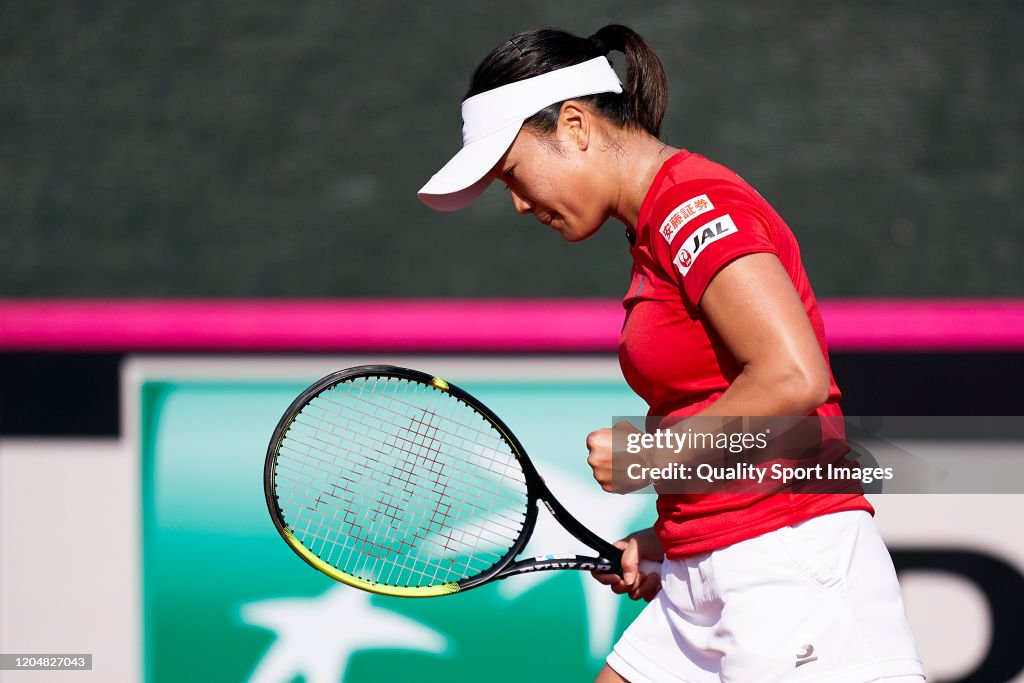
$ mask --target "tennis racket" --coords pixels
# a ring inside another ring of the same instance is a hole
[[[288,545],[312,567],[345,584],[380,594],[409,597],[443,596],[523,573],[565,569],[621,573],[621,551],[583,526],[554,498],[511,430],[479,400],[444,380],[419,371],[384,365],[369,365],[340,370],[317,381],[296,398],[277,425],[269,445],[264,472],[265,497],[273,522]],[[558,554],[516,559],[533,533],[540,501],[568,533],[595,551],[596,555]],[[643,562],[643,573],[659,572],[659,563]]]

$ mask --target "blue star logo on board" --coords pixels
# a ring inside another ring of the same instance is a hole
[[[370,594],[343,586],[335,586],[317,596],[258,600],[244,604],[240,611],[241,620],[250,625],[268,629],[274,633],[275,639],[258,660],[249,678],[249,683],[289,683],[300,675],[306,683],[337,683],[343,680],[350,658],[359,651],[377,649],[400,649],[442,654],[448,650],[448,639],[443,634],[412,619],[372,604]]]

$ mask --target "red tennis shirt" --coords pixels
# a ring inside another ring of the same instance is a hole
[[[796,288],[826,359],[828,355],[821,315],[804,269],[795,237],[782,219],[756,191],[732,171],[697,154],[682,150],[662,165],[641,207],[631,252],[634,259],[630,288],[623,302],[626,312],[618,350],[625,381],[650,405],[648,415],[672,418],[694,415],[716,400],[730,385],[742,369],[699,308],[702,295],[718,271],[733,260],[750,253],[772,253],[778,257]],[[656,529],[668,557],[675,559],[716,549],[822,514],[853,509],[874,511],[866,499],[860,494],[770,493],[728,494],[660,494]],[[840,392],[833,378],[828,401],[814,412],[821,416],[840,416]]]

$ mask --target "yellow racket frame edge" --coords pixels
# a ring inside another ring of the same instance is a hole
[[[288,544],[313,567],[330,577],[342,583],[364,590],[380,594],[401,597],[434,597],[448,595],[458,592],[461,588],[457,582],[451,582],[434,586],[412,587],[397,587],[364,580],[341,571],[321,559],[302,544],[294,535],[287,526],[283,531],[283,535]]]

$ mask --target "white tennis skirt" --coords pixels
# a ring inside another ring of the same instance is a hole
[[[844,511],[814,518],[724,548],[662,564],[662,590],[629,627],[606,660],[609,666],[632,683],[718,682],[752,683],[781,681],[847,683],[921,681],[925,675],[907,619],[892,561],[869,513],[862,511]]]

